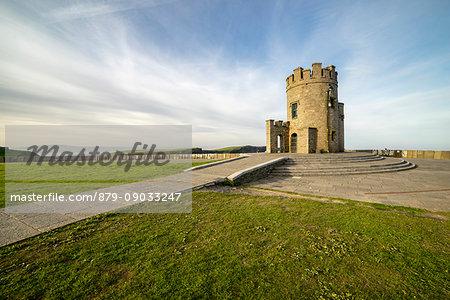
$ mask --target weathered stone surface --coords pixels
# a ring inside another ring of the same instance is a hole
[[[273,153],[278,152],[305,153],[328,152],[344,152],[344,112],[343,103],[338,103],[338,92],[337,73],[334,66],[329,66],[323,69],[321,63],[313,63],[312,70],[299,68],[295,69],[293,74],[286,79],[287,85],[286,89],[287,97],[287,122],[267,120],[266,125],[267,153]],[[280,135],[280,141],[278,146],[277,140]]]
[[[436,159],[450,159],[450,151],[443,151],[423,150],[373,150],[372,152],[381,156],[399,157],[406,158],[415,158]]]
[[[279,166],[283,164],[287,159],[286,157],[281,157],[252,167],[236,172],[226,178],[234,184],[240,184],[250,182],[259,179],[267,177],[274,168]]]

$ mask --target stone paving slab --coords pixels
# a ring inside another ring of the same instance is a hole
[[[42,232],[37,229],[32,227],[24,223],[10,215],[0,212],[0,224],[1,228],[0,243],[1,246],[20,240],[33,236],[37,235]]]

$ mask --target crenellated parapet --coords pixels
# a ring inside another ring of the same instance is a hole
[[[288,89],[295,86],[302,84],[310,83],[327,82],[337,83],[337,73],[335,70],[335,66],[331,65],[327,67],[323,68],[321,63],[312,63],[312,69],[304,69],[300,67],[296,68],[291,75],[286,78],[286,88]]]
[[[280,121],[276,121],[272,122],[274,127],[289,127],[289,121],[285,121],[279,120]]]

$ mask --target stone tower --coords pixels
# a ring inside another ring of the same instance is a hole
[[[283,152],[299,153],[334,152],[339,152],[344,151],[344,112],[343,103],[338,102],[338,90],[337,73],[333,65],[323,68],[321,63],[312,63],[312,69],[297,68],[286,80],[287,106],[287,122],[270,120],[266,120],[266,133],[267,145],[266,152],[270,153]]]

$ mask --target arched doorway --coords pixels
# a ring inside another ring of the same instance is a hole
[[[282,146],[281,148],[282,144],[281,145],[282,141],[282,137],[283,136],[279,135],[277,137],[277,143],[276,150],[277,148],[277,153],[281,153],[282,151]]]
[[[294,132],[291,136],[290,147],[291,153],[297,153],[297,134],[295,133]]]

